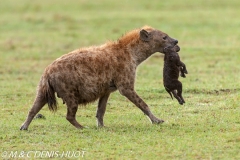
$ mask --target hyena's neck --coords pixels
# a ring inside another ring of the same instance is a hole
[[[150,47],[145,45],[147,44],[141,44],[140,42],[140,44],[133,46],[133,44],[131,48],[129,48],[129,51],[133,58],[137,66],[147,59],[148,58],[153,54],[155,53],[147,48],[149,48]]]
[[[152,48],[148,43],[141,42],[139,39],[134,39],[132,40],[124,41],[124,44],[121,40],[119,43],[119,41],[113,45],[113,50],[118,50],[119,53],[125,55],[127,54],[131,56],[132,59],[135,63],[137,67],[140,64],[153,54],[156,53],[153,51],[149,49]]]

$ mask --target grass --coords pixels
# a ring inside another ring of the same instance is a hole
[[[164,1],[114,1],[107,0],[97,1],[51,0],[53,1],[39,0],[35,1],[23,0],[15,1],[9,0],[1,2],[0,9],[0,86],[1,90],[0,95],[0,133],[1,155],[7,151],[8,156],[13,151],[61,151],[77,151],[84,152],[84,156],[76,156],[77,159],[210,159],[240,159],[240,110],[239,106],[240,96],[240,67],[239,63],[240,29],[239,8],[240,2],[236,0],[228,1],[223,0],[205,1],[201,0],[191,1],[176,0]],[[101,44],[108,40],[115,40],[127,31],[147,24],[159,29],[178,39],[181,47],[180,57],[187,66],[189,73],[186,79],[180,79],[183,84],[183,96],[187,103],[183,106],[178,105],[177,100],[171,100],[168,94],[164,89],[162,83],[162,75],[163,57],[158,52],[139,67],[135,87],[137,92],[146,102],[156,116],[166,120],[163,125],[152,125],[140,110],[117,92],[112,94],[108,103],[105,119],[106,128],[100,129],[96,128],[95,114],[97,102],[79,108],[76,119],[87,128],[78,131],[65,120],[66,107],[61,104],[58,111],[54,114],[48,111],[47,107],[43,107],[42,113],[47,119],[35,119],[31,124],[28,131],[18,131],[25,118],[34,100],[38,82],[45,67],[58,57],[70,51],[80,47]],[[60,157],[53,156],[53,160]],[[74,159],[66,156],[65,158]]]

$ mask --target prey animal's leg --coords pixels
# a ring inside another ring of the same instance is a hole
[[[28,116],[26,120],[22,126],[21,126],[20,130],[27,130],[29,125],[30,125],[31,122],[34,117],[42,108],[47,102],[45,98],[40,91],[38,91],[37,96],[35,100],[33,105],[28,114]]]
[[[180,76],[184,78],[186,77],[185,74],[183,67],[180,66],[179,69],[180,67]]]
[[[172,90],[174,91],[171,91],[176,99],[178,100],[179,104],[183,105],[183,101],[182,100],[178,95],[176,91],[177,90]]]
[[[183,103],[185,103],[185,101],[182,96],[182,84],[183,83],[179,82],[177,90],[177,96],[180,98]]]
[[[178,65],[179,66],[181,67],[183,72],[186,74],[188,74],[188,72],[186,66],[183,62],[180,61]]]
[[[168,92],[172,99],[173,99],[171,92],[166,86],[165,89],[167,92]]]
[[[97,123],[98,127],[102,127],[104,126],[103,119],[106,109],[106,106],[110,93],[107,93],[107,94],[103,96],[99,99],[97,111],[96,115],[97,121]]]

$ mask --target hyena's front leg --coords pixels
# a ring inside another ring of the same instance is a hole
[[[153,124],[157,124],[165,122],[163,120],[159,119],[152,114],[148,106],[138,95],[134,90],[135,89],[131,89],[127,87],[122,86],[118,88],[119,92],[126,97],[140,109],[148,116]]]
[[[98,127],[102,127],[104,126],[103,119],[106,109],[106,106],[110,93],[107,93],[107,94],[103,96],[99,99],[97,111],[96,115],[97,121],[97,123]]]

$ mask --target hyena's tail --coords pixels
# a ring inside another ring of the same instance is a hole
[[[44,80],[42,81],[42,85],[41,87],[43,95],[48,104],[49,110],[55,112],[57,109],[57,103],[54,89],[49,80]]]

